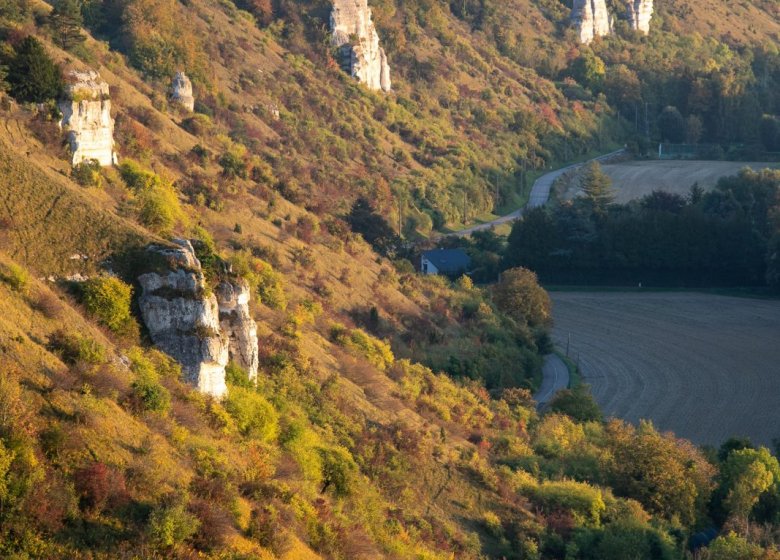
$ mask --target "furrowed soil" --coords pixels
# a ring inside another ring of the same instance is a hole
[[[662,431],[670,430],[699,444],[718,445],[730,436],[748,436],[757,444],[770,445],[780,434],[780,301],[751,299],[692,293],[593,293],[553,292],[555,344],[563,351],[569,346],[569,356],[580,365],[584,382],[591,385],[594,396],[606,415],[636,423],[641,419],[650,419]]]
[[[603,168],[613,181],[612,189],[615,196],[615,202],[623,204],[647,195],[656,190],[662,190],[684,196],[688,194],[692,185],[697,182],[704,190],[711,190],[721,177],[735,175],[745,166],[756,170],[766,168],[780,168],[780,163],[711,161],[630,161],[613,164],[604,164]],[[570,199],[578,194],[579,175],[575,175],[566,186],[563,198]]]

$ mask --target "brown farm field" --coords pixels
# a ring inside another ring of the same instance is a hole
[[[756,443],[770,445],[780,434],[780,301],[739,298],[695,293],[552,292],[555,319],[554,338],[557,346],[565,352],[568,343],[570,357],[580,365],[583,381],[591,385],[594,396],[607,415],[635,423],[642,419],[650,419],[662,431],[670,430],[699,444],[717,445],[730,436],[748,436]]]
[[[754,169],[773,168],[780,168],[780,163],[712,161],[630,161],[611,164],[604,164],[603,168],[613,181],[613,191],[615,195],[615,202],[623,204],[642,197],[657,189],[682,195],[686,195],[695,181],[706,190],[713,189],[719,178],[737,174],[740,169],[747,167]],[[564,198],[569,199],[577,195],[579,191],[578,184],[580,176],[575,176],[569,182],[565,190]]]

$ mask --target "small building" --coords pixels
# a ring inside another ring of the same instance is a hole
[[[471,265],[471,259],[462,249],[436,249],[423,252],[421,259],[421,273],[427,275],[433,275],[440,274],[448,276],[454,276],[466,273]]]

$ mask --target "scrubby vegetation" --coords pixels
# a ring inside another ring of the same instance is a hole
[[[598,266],[688,280],[729,272],[737,282],[778,280],[776,176],[746,173],[686,202],[657,196],[630,207],[611,207],[594,171],[585,201],[527,215],[507,241],[489,231],[464,242],[475,257],[475,279],[496,285],[418,276],[414,271],[415,240],[521,204],[535,175],[547,167],[626,143],[641,156],[651,139],[709,143],[717,156],[763,154],[776,148],[778,56],[767,45],[773,29],[754,16],[756,40],[678,34],[687,1],[661,8],[652,36],[642,40],[620,25],[617,36],[580,48],[563,27],[568,8],[559,1],[371,2],[393,70],[395,92],[382,96],[367,91],[337,68],[327,41],[328,1],[57,1],[53,7],[17,0],[0,4],[2,86],[18,103],[3,104],[0,149],[0,556],[12,558],[316,558],[535,559],[684,558],[688,547],[709,544],[708,558],[774,557],[780,513],[780,468],[773,453],[740,440],[703,450],[652,427],[604,419],[585,387],[562,392],[541,415],[532,400],[544,352],[551,350],[549,300],[537,281],[567,268],[595,277]],[[226,275],[248,282],[260,337],[260,370],[256,384],[233,363],[228,368],[229,395],[220,403],[193,390],[171,358],[153,349],[141,330],[133,297],[138,272],[167,265],[145,260],[144,246],[178,234],[192,239],[210,290]],[[121,166],[101,170],[90,162],[73,168],[61,156],[54,101],[61,93],[61,69],[96,67],[110,83]],[[657,260],[632,227],[662,243],[685,238],[688,223],[712,243],[692,246],[703,259],[696,270]],[[194,115],[167,105],[169,79],[181,68],[193,79],[197,101]],[[766,15],[773,6],[749,1],[750,13]],[[637,253],[618,250],[630,241]]]

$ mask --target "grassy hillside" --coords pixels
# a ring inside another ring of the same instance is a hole
[[[623,33],[586,50],[571,43],[560,2],[371,2],[392,67],[395,92],[372,94],[338,70],[327,42],[328,2],[233,2],[155,0],[93,1],[78,5],[84,41],[66,45],[46,3],[17,0],[2,5],[2,62],[11,64],[26,36],[35,35],[62,69],[94,67],[110,85],[120,166],[75,181],[50,103],[7,103],[0,132],[0,556],[14,558],[585,558],[682,558],[688,536],[713,523],[725,530],[711,550],[772,545],[771,537],[754,529],[779,520],[780,468],[769,452],[731,442],[718,457],[650,427],[604,422],[585,391],[565,392],[549,414],[537,415],[531,395],[548,342],[546,322],[533,321],[529,302],[543,299],[534,280],[514,305],[496,305],[490,288],[416,275],[409,261],[381,256],[344,220],[356,198],[366,196],[381,219],[400,227],[407,238],[421,237],[522,199],[532,172],[636,135],[623,107],[665,91],[670,76],[684,84],[697,56],[712,55],[714,63],[695,78],[712,87],[736,68],[734,107],[772,112],[771,78],[757,86],[750,55],[777,30],[761,19],[773,4],[747,3],[731,9],[750,25],[728,49],[715,38],[687,43],[674,32],[688,15],[662,12],[662,27],[646,41]],[[118,334],[107,330],[65,277],[76,272],[94,277],[111,269],[132,286],[133,249],[174,236],[192,237],[250,281],[260,338],[261,370],[259,387],[244,386],[233,369],[227,401],[212,402],[182,383],[177,365],[151,347],[136,324]],[[191,74],[198,101],[195,114],[184,113],[166,102],[170,76],[180,68]],[[584,72],[593,56],[645,78],[635,97],[622,96],[621,82]],[[722,88],[698,110],[708,134],[756,140],[722,123]],[[692,51],[663,73],[665,54]],[[776,54],[766,54],[766,72],[773,77]],[[390,256],[412,256],[402,244]]]

